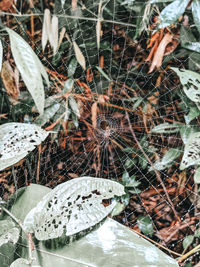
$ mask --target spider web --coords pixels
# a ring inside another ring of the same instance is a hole
[[[53,187],[74,177],[89,176],[106,178],[121,181],[124,173],[134,176],[140,184],[130,196],[129,203],[123,212],[114,219],[138,231],[137,219],[141,216],[147,216],[152,220],[154,231],[152,239],[170,249],[179,253],[183,250],[182,243],[185,236],[194,233],[195,227],[198,223],[198,196],[197,187],[193,182],[193,169],[182,173],[179,169],[181,158],[179,157],[169,166],[160,171],[160,176],[167,190],[166,194],[161,183],[151,165],[158,159],[162,159],[165,153],[172,147],[183,152],[184,148],[180,133],[160,134],[151,133],[152,128],[162,123],[185,123],[184,116],[188,111],[187,106],[181,97],[185,95],[178,87],[174,73],[166,68],[169,61],[177,67],[188,67],[188,57],[178,57],[176,51],[165,57],[161,70],[148,74],[149,64],[144,62],[149,53],[146,48],[148,37],[144,31],[137,41],[133,41],[135,33],[135,24],[137,20],[145,25],[145,15],[150,25],[152,14],[156,12],[155,8],[147,9],[147,3],[144,8],[148,14],[143,13],[138,16],[137,5],[142,3],[134,1],[135,8],[131,5],[132,1],[115,1],[102,2],[103,10],[102,34],[99,51],[95,45],[97,41],[96,30],[99,2],[94,1],[89,4],[80,1],[76,10],[71,12],[71,3],[65,3],[63,10],[56,1],[55,12],[59,18],[59,29],[66,27],[67,33],[79,46],[85,58],[87,69],[94,75],[90,80],[85,72],[78,63],[74,78],[80,81],[82,85],[75,83],[73,93],[78,95],[76,99],[79,107],[80,118],[70,117],[68,121],[62,124],[60,123],[53,129],[59,133],[54,134],[37,149],[27,157],[24,163],[0,173],[1,183],[1,193],[4,198],[21,186],[27,185],[31,182]],[[48,47],[42,60],[43,64],[57,74],[61,73],[66,76],[69,69],[70,60],[76,57],[74,50],[70,46],[67,57],[59,50],[53,58],[50,48]],[[58,92],[59,83],[51,77],[51,90],[48,95],[52,95]],[[41,59],[40,36],[35,43],[34,49]],[[174,207],[181,221],[175,225],[176,215],[173,211]],[[36,20],[41,30],[42,24],[42,15]],[[30,122],[32,119],[30,115],[26,115],[23,119]],[[92,108],[95,102],[98,102],[96,114]],[[104,60],[102,71],[97,68],[102,60]],[[60,104],[65,108],[65,101],[53,100]],[[88,96],[85,90],[89,88],[92,93]],[[30,40],[29,35],[22,29],[26,38]],[[172,252],[168,251],[170,256],[176,257]],[[126,7],[128,17],[124,17]],[[172,199],[170,204],[167,194]],[[190,53],[190,60],[192,63],[192,53]],[[141,144],[142,150],[138,145],[137,141]],[[72,20],[70,16],[78,17]],[[82,19],[87,16],[92,19]],[[59,118],[55,116],[52,122]],[[14,18],[19,22],[18,16]],[[37,9],[33,11],[38,14]],[[158,79],[161,80],[158,86]],[[30,104],[31,109],[34,104]]]

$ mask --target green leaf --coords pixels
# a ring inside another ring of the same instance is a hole
[[[151,0],[150,2],[151,4],[158,3],[162,3],[171,2],[175,0]]]
[[[162,170],[166,168],[171,166],[174,162],[175,159],[180,156],[181,152],[181,151],[177,149],[172,148],[168,150],[165,154],[161,161],[157,161],[154,165],[154,168],[158,170]],[[151,166],[150,171],[152,171],[153,170]]]
[[[200,184],[200,166],[199,168],[195,170],[194,178],[194,182],[197,184]]]
[[[49,87],[49,82],[48,77],[46,71],[44,67],[41,63],[37,56],[27,42],[25,42],[23,38],[15,32],[12,30],[8,28],[6,28],[7,32],[8,32],[11,44],[11,50],[17,67],[27,88],[32,96],[40,114],[42,114],[44,110],[44,104],[45,100],[44,89],[42,78],[42,75],[46,81],[46,82]]]
[[[188,139],[190,135],[191,134],[197,131],[192,127],[189,125],[183,125],[180,130],[180,133],[183,143],[186,144]]]
[[[153,133],[175,133],[180,131],[181,125],[177,123],[170,124],[168,123],[162,123],[164,124],[160,124],[154,127],[151,131]]]
[[[183,14],[189,2],[189,0],[175,0],[170,4],[165,7],[162,11],[159,17],[159,28],[164,28],[171,25],[172,24],[177,21],[179,17]]]
[[[55,104],[45,109],[44,113],[38,117],[35,121],[35,125],[36,124],[40,126],[42,126],[48,122],[55,114],[59,109],[60,108],[60,104],[58,103]]]
[[[190,110],[188,114],[186,115],[184,115],[185,120],[186,124],[189,124],[193,119],[197,118],[200,114],[200,110],[195,106],[191,107],[190,106]]]
[[[13,165],[22,159],[31,151],[35,149],[35,147],[45,140],[49,133],[38,126],[33,124],[19,123],[7,123],[0,126],[0,170],[2,170]]]
[[[70,62],[67,69],[68,73],[68,77],[73,77],[74,74],[76,70],[77,66],[77,61],[75,57],[73,57]]]
[[[75,115],[79,118],[80,116],[80,114],[78,106],[76,102],[76,101],[73,96],[71,96],[67,99],[69,99],[69,104],[71,108],[71,109]]]
[[[196,230],[194,234],[194,236],[199,238],[200,236],[200,228],[196,229]]]
[[[33,257],[37,259],[32,263],[35,265],[39,265],[43,267],[53,267],[55,266],[64,267],[68,266],[73,267],[78,267],[111,266],[109,267],[120,266],[133,267],[134,265],[143,266],[159,266],[178,267],[177,261],[173,259],[160,250],[155,246],[126,227],[109,218],[97,229],[94,230],[85,236],[73,242],[62,247],[58,244],[56,248],[47,247],[43,242],[40,241],[33,252]],[[17,198],[15,200],[11,212],[21,221],[23,221],[26,215],[42,198],[46,193],[51,191],[49,188],[39,185],[32,184]],[[21,257],[28,258],[28,250],[25,235],[18,245],[20,249]],[[10,265],[8,264],[1,267],[7,267]]]
[[[171,68],[172,70],[176,72],[176,73],[179,77],[180,81],[183,86],[183,89],[188,98],[194,102],[200,103],[200,74],[197,73],[189,70],[185,70],[183,69],[179,70],[178,68]]]
[[[69,78],[64,84],[64,88],[63,89],[64,93],[71,92],[73,88],[74,83],[74,79]]]
[[[123,203],[117,202],[116,206],[114,208],[111,213],[111,217],[119,215],[125,208],[126,207]]]
[[[183,248],[186,249],[191,245],[194,239],[194,236],[193,235],[189,235],[185,237],[183,241]]]
[[[181,162],[180,169],[181,170],[183,170],[188,167],[194,165],[199,165],[200,163],[200,132],[196,132],[198,133],[192,133],[189,137],[185,146],[184,150],[184,154]]]
[[[21,258],[19,258],[13,262],[10,266],[11,267],[30,267],[30,263],[27,259]],[[38,265],[35,265],[31,264],[32,267],[42,267]]]
[[[146,235],[152,236],[154,231],[153,229],[153,225],[151,219],[148,217],[142,216],[138,218],[137,222],[138,226],[142,233],[144,233]]]
[[[43,200],[33,209],[29,212],[24,221],[24,227],[27,232],[34,233],[36,238],[39,240],[46,240],[60,237],[64,234],[67,236],[72,235],[95,225],[104,219],[112,210],[117,203],[114,202],[105,208],[101,200],[111,198],[115,196],[120,196],[124,194],[124,187],[120,184],[113,181],[104,179],[87,177],[83,177],[81,178],[77,178],[59,185],[43,198]],[[98,190],[98,194],[94,193]]]
[[[193,0],[191,4],[193,17],[194,21],[196,26],[200,33],[200,1],[198,0]]]
[[[16,227],[15,223],[9,218],[10,219],[0,220],[0,259],[1,267],[6,267],[10,265],[14,259],[14,252],[16,248],[17,240],[18,242],[20,230]]]
[[[108,76],[103,70],[103,69],[98,66],[96,66],[96,67],[101,74],[109,81],[111,82],[111,80]]]
[[[19,238],[19,235],[20,231],[11,220],[0,220],[0,247],[5,244],[10,242],[14,244],[16,244]]]

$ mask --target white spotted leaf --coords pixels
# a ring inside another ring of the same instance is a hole
[[[181,162],[180,169],[183,170],[188,167],[194,165],[199,165],[200,163],[200,132],[196,132],[198,133],[194,133],[190,134],[190,135],[185,146],[184,150],[184,154]]]
[[[8,28],[6,28],[7,32],[8,32],[11,44],[11,50],[17,67],[27,88],[32,96],[35,103],[40,114],[42,114],[44,110],[45,95],[44,94],[44,87],[42,77],[43,76],[46,81],[46,82],[49,87],[49,83],[48,76],[44,67],[35,53],[29,45],[22,37],[12,30]]]
[[[8,123],[0,126],[0,171],[6,168],[11,166],[16,163],[22,159],[31,151],[44,140],[48,136],[48,132],[42,129],[38,126],[33,124],[19,123]]]
[[[59,185],[46,195],[43,198],[37,205],[37,206],[30,211],[25,218],[24,225],[25,230],[30,233],[34,233],[36,238],[39,240],[46,240],[61,237],[64,233],[67,237],[89,228],[95,225],[101,221],[112,211],[116,204],[115,201],[106,207],[101,203],[105,199],[109,199],[115,196],[120,196],[125,193],[123,185],[113,181],[105,179],[88,177],[82,177],[80,178],[76,178],[67,182],[63,183]]]
[[[174,71],[175,71],[178,76],[183,87],[183,89],[188,98],[192,100],[193,102],[200,103],[200,74],[197,73],[192,71],[183,69],[179,70],[178,68],[170,68]]]

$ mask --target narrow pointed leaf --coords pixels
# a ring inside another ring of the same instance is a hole
[[[44,17],[42,31],[42,47],[43,51],[44,51],[49,38],[49,30],[51,30],[51,16],[50,11],[49,9],[45,9],[44,13]]]
[[[86,65],[85,58],[79,47],[75,41],[71,42],[73,43],[73,46],[76,58],[78,62],[84,70],[86,69]]]
[[[16,163],[22,159],[31,151],[38,145],[48,136],[48,132],[33,124],[17,123],[8,123],[0,126],[0,170],[2,170]]]
[[[97,224],[109,214],[115,206],[115,202],[106,207],[101,203],[105,199],[113,198],[115,195],[120,196],[124,194],[124,187],[120,184],[113,181],[99,178],[85,177],[80,177],[59,185],[44,197],[43,200],[38,203],[38,205],[29,212],[24,221],[24,226],[27,232],[33,232],[38,240],[45,240],[59,237],[64,234],[68,236],[79,232]]]
[[[49,36],[49,40],[52,48],[53,48],[53,55],[55,55],[57,51],[58,47],[58,19],[55,15],[52,17],[51,28],[51,35]],[[51,36],[51,39],[50,37]]]
[[[42,78],[43,75],[48,85],[48,77],[46,72],[43,66],[37,56],[27,42],[16,33],[13,30],[6,28],[10,38],[12,55],[13,55],[15,62],[24,82],[27,88],[32,96],[35,103],[38,109],[39,113],[43,114],[44,106],[44,98],[45,100],[44,92],[44,88]]]

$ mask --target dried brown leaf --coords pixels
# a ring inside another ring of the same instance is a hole
[[[47,43],[49,39],[49,31],[51,31],[51,16],[50,11],[49,9],[45,9],[44,14],[44,18],[42,32],[42,48],[44,52]]]
[[[167,45],[172,42],[173,38],[173,37],[170,33],[166,33],[159,45],[154,55],[153,60],[152,62],[148,73],[150,73],[155,70],[153,69],[159,68],[161,67],[163,58],[166,48]]]
[[[94,128],[95,129],[96,129],[97,119],[97,111],[98,105],[97,107],[97,102],[93,103],[93,104],[91,108],[92,118],[92,124]]]
[[[1,76],[2,80],[7,92],[7,94],[16,99],[18,98],[20,93],[19,90],[18,84],[19,74],[19,72],[17,76],[17,72],[15,73],[10,65],[8,61],[5,61],[2,66]]]
[[[73,47],[75,52],[75,55],[78,62],[80,64],[84,70],[86,69],[86,65],[85,58],[79,47],[75,41],[71,42],[73,43]]]
[[[49,30],[49,40],[50,44],[53,49],[53,55],[55,55],[57,51],[58,45],[58,19],[55,15],[52,17],[51,28],[51,33]]]

